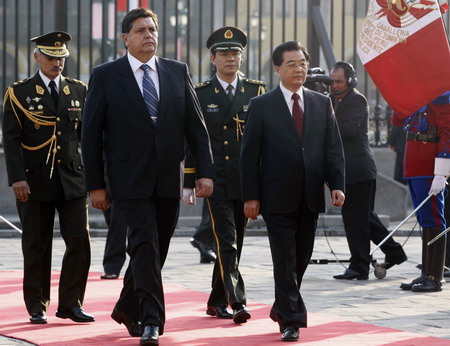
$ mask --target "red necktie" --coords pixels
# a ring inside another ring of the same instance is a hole
[[[303,136],[304,116],[302,108],[300,106],[299,102],[300,96],[296,93],[295,92],[292,96],[293,102],[292,114],[294,123],[298,133],[302,138]]]

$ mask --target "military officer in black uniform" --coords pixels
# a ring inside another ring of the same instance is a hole
[[[55,316],[64,319],[68,318],[76,322],[93,322],[95,317],[84,312],[82,308],[91,257],[87,218],[87,209],[84,173],[79,150],[79,142],[84,101],[87,88],[83,82],[62,76],[65,60],[69,53],[65,43],[71,39],[70,35],[64,32],[54,32],[30,39],[37,45],[33,55],[40,69],[34,76],[15,83],[7,89],[3,105],[3,143],[9,183],[13,189],[22,226],[22,250],[24,258],[24,273],[23,288],[25,304],[30,316],[30,323],[41,324],[47,323],[46,313],[50,299],[51,257],[55,210],[59,213],[61,234],[66,245],[60,276],[58,308]]]
[[[214,160],[216,177],[213,194],[207,199],[217,248],[217,259],[215,263],[212,280],[212,290],[207,305],[207,314],[221,318],[232,318],[235,323],[245,323],[251,316],[246,307],[246,294],[243,280],[238,268],[247,220],[244,215],[239,176],[239,158],[246,113],[250,99],[265,92],[265,83],[244,78],[240,75],[239,70],[242,59],[242,51],[248,41],[244,32],[236,27],[227,26],[219,29],[211,34],[207,41],[207,46],[211,51],[211,60],[217,71],[213,78],[196,86],[196,92],[201,105],[210,137]],[[188,160],[186,164],[186,183],[193,188],[193,163]],[[228,305],[233,309],[233,313],[229,312]]]

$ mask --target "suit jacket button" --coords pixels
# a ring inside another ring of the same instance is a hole
[[[56,120],[59,121],[61,120],[60,117],[57,117]]]
[[[59,165],[61,163],[61,159],[58,159],[57,162]]]
[[[226,129],[227,131],[227,126],[226,125],[224,126],[223,127],[224,132]]]
[[[224,141],[224,145],[228,145],[230,143],[228,141]]]
[[[225,156],[225,160],[229,160],[231,158],[229,156]]]
[[[62,133],[60,132],[62,131],[59,131],[57,133],[59,137]]]

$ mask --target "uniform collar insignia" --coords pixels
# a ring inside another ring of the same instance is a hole
[[[70,89],[68,85],[66,85],[63,89],[64,94],[67,96],[70,94]]]
[[[221,91],[219,89],[215,88],[215,93],[217,94]]]
[[[41,85],[36,85],[36,93],[40,95],[44,95],[45,89],[40,86]]]
[[[243,86],[241,88],[241,92],[244,93],[245,93],[245,90]]]

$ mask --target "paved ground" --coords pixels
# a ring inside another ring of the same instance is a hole
[[[418,276],[420,272],[414,267],[420,262],[421,240],[419,236],[406,237],[402,236],[395,239],[403,244],[409,257],[408,261],[399,266],[392,267],[384,279],[377,279],[372,272],[368,281],[337,281],[331,276],[344,272],[346,263],[311,264],[306,272],[302,289],[302,293],[309,311],[339,316],[348,321],[360,322],[433,336],[450,340],[450,285],[441,292],[429,294],[421,294],[403,291],[398,288],[401,282],[410,280]],[[265,236],[246,236],[240,267],[246,284],[250,310],[252,301],[271,304],[273,299],[273,285],[271,261],[268,241]],[[172,283],[194,290],[208,292],[212,268],[212,264],[199,264],[199,253],[190,245],[188,237],[179,236],[173,238],[167,262],[163,272],[165,282]],[[326,237],[322,235],[317,237],[313,259],[322,260],[345,260],[350,258],[345,237],[341,236]],[[0,270],[22,270],[22,259],[19,238],[2,238],[0,244]],[[102,259],[105,237],[92,238],[92,271],[102,272]],[[61,238],[56,238],[54,244],[54,269],[59,270],[64,247]],[[0,345],[30,344],[10,339],[0,338]],[[381,252],[376,252],[374,257],[381,261],[383,257]]]

